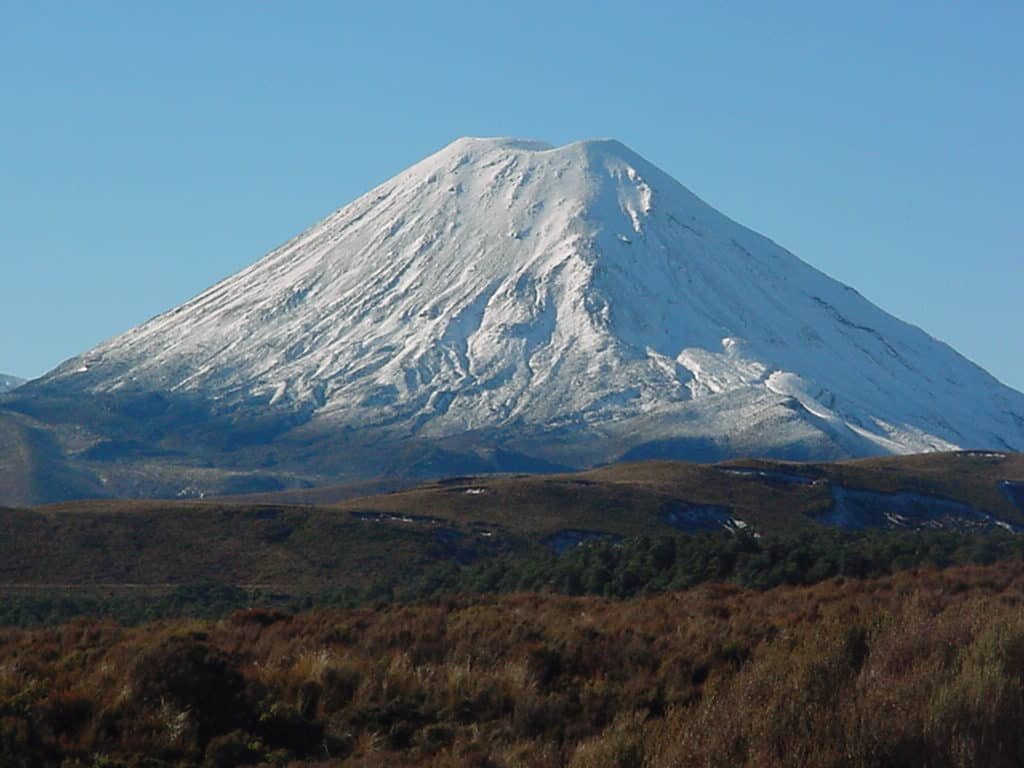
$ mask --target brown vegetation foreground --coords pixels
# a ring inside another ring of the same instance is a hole
[[[463,598],[426,605],[288,615],[253,610],[216,622],[166,622],[131,628],[85,620],[48,630],[0,630],[0,766],[214,766],[261,765],[602,767],[619,766],[1012,766],[1024,764],[1024,563],[907,574],[867,582],[835,580],[810,587],[757,592],[719,585],[629,601],[533,595]]]

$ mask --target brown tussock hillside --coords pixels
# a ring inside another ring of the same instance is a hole
[[[834,580],[811,587],[755,592],[719,585],[628,601],[532,595],[457,598],[429,604],[290,615],[256,609],[214,622],[176,621],[131,628],[85,620],[47,630],[0,630],[0,764],[21,766],[349,765],[470,766],[922,766],[1018,766],[1024,756],[1024,563],[907,573],[868,582]]]

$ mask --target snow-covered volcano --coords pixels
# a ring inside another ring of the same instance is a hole
[[[346,427],[425,439],[491,434],[513,442],[528,434],[558,435],[526,451],[578,465],[626,456],[667,455],[700,445],[713,445],[716,454],[854,455],[972,447],[1024,450],[1024,398],[938,340],[891,316],[774,243],[730,220],[620,142],[602,139],[555,147],[533,141],[467,138],[458,140],[346,206],[244,270],[166,313],[64,364],[46,377],[49,387],[99,393],[150,391],[199,394],[225,413],[235,408],[282,410],[301,415],[302,429]]]

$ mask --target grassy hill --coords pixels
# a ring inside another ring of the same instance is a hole
[[[352,510],[364,509],[395,514],[425,514],[453,520],[498,522],[517,530],[543,535],[562,528],[591,528],[627,535],[653,532],[656,527],[668,525],[665,513],[675,505],[722,507],[760,531],[771,533],[798,530],[815,524],[815,518],[833,506],[832,489],[837,486],[867,490],[885,494],[905,492],[958,501],[1012,523],[1024,523],[1024,513],[1001,488],[1001,482],[1024,477],[1024,454],[965,453],[880,458],[837,463],[805,463],[766,461],[737,461],[711,465],[669,461],[622,463],[587,472],[559,475],[454,478],[384,495],[341,501],[334,508]],[[288,497],[284,494],[258,497],[265,501]]]

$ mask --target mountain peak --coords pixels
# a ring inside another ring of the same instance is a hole
[[[453,141],[444,148],[442,152],[450,151],[455,152],[476,149],[504,149],[535,152],[554,149],[553,145],[543,141],[512,137],[482,137],[464,136]]]
[[[457,139],[423,161],[425,163],[435,160],[445,161],[454,158],[462,161],[495,153],[505,153],[529,155],[546,155],[552,158],[562,156],[576,162],[592,162],[599,159],[615,158],[622,161],[640,163],[650,166],[650,163],[623,143],[613,138],[600,138],[580,140],[557,146],[544,141],[511,137],[467,137]]]
[[[486,137],[464,136],[454,140],[440,151],[457,151],[471,149],[505,149],[528,152],[542,152],[568,150],[573,148],[596,149],[605,149],[609,151],[624,151],[636,154],[624,144],[616,139],[608,137],[578,140],[559,146],[540,140],[516,137]]]
[[[558,147],[527,139],[466,137],[453,143],[351,203],[257,262],[181,306],[65,364],[47,377],[47,385],[93,392],[159,391],[205,398],[221,407],[293,412],[297,422],[430,440],[485,433],[491,442],[523,444],[531,433],[549,435],[527,447],[547,459],[577,465],[660,451],[688,456],[691,451],[826,457],[967,447],[1024,448],[1024,398],[931,337],[885,313],[778,246],[718,213],[665,173],[614,139],[585,140]]]

